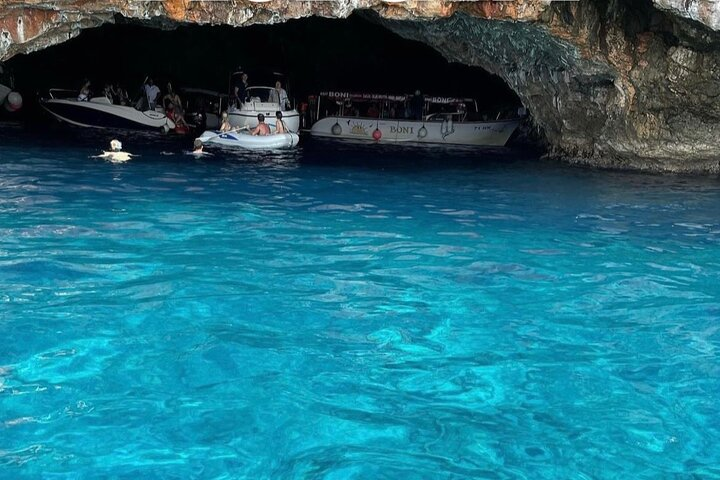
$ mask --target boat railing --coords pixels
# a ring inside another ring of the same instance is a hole
[[[455,111],[453,112],[437,112],[429,114],[424,117],[424,121],[443,121],[450,118],[457,122],[465,122],[468,116],[467,112]]]
[[[65,89],[53,88],[48,91],[50,98],[55,99],[64,99],[78,96],[77,95],[77,91],[69,89]]]

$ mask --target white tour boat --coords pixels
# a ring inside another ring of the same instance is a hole
[[[167,131],[175,129],[175,123],[166,116],[161,106],[153,110],[138,110],[132,106],[117,105],[104,95],[95,97],[88,100],[78,100],[76,91],[57,89],[50,89],[48,98],[40,99],[40,105],[57,119],[74,125],[83,127],[151,130],[155,129]]]
[[[298,132],[300,123],[300,117],[298,112],[295,108],[291,108],[287,105],[282,105],[275,93],[275,89],[271,87],[253,86],[246,89],[246,98],[239,108],[232,106],[228,109],[228,115],[230,124],[234,127],[243,127],[254,128],[258,122],[257,116],[262,113],[265,117],[265,122],[273,128],[275,125],[276,111],[281,111],[283,120],[288,129],[292,132]]]
[[[413,96],[333,92],[324,92],[311,100],[311,111],[316,120],[309,133],[316,137],[347,139],[371,142],[437,144],[484,146],[504,146],[522,120],[518,117],[503,119],[486,120],[478,118],[476,101],[468,98],[434,97],[422,97],[422,115],[418,111],[416,120],[405,118],[405,113],[413,101]]]
[[[287,149],[295,147],[299,142],[299,136],[295,133],[273,134],[262,136],[258,135],[254,136],[246,131],[230,131],[226,132],[214,131],[205,131],[198,139],[205,145],[218,145],[228,147],[258,150],[264,150]]]

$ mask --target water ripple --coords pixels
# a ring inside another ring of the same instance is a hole
[[[23,143],[15,131],[0,154],[0,332],[5,340],[0,355],[0,476],[11,478],[399,478],[714,478],[719,457],[720,327],[720,229],[716,209],[720,195],[718,180],[575,170],[486,152],[482,162],[475,153],[393,149],[377,150],[340,146],[337,154],[308,142],[291,154],[218,153],[202,160],[179,155],[185,146],[170,138],[127,137],[122,142],[141,156],[122,166],[88,159],[106,139],[99,133],[66,137],[57,145],[51,135]]]

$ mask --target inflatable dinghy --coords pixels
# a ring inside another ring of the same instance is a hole
[[[246,132],[233,132],[205,131],[198,139],[205,145],[219,145],[227,147],[231,147],[249,149],[286,149],[295,147],[299,142],[299,137],[296,133],[274,134],[263,136],[258,135],[254,136]]]

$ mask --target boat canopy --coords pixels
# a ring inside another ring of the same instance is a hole
[[[380,94],[352,92],[328,91],[319,93],[321,97],[325,97],[337,100],[366,101],[392,101],[403,102],[413,97],[413,95],[409,94],[398,95],[394,94]],[[470,98],[430,96],[423,95],[425,102],[436,104],[453,104],[469,102],[474,104],[474,99]]]

